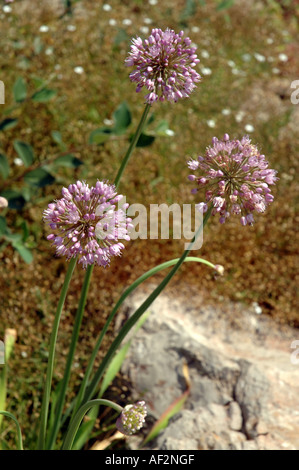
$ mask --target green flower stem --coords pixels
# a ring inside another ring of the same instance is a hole
[[[132,153],[136,145],[141,134],[147,118],[149,110],[151,105],[147,104],[144,109],[144,111],[138,126],[135,134],[132,140],[125,156],[123,159],[120,167],[114,182],[114,184],[117,188],[119,184],[120,180],[129,160]]]
[[[116,351],[127,334],[136,323],[144,312],[145,312],[167,285],[178,270],[187,257],[194,244],[207,222],[211,214],[212,206],[210,207],[205,215],[202,223],[196,233],[187,249],[184,252],[181,257],[172,269],[158,286],[128,320],[123,327],[109,349],[101,364],[97,370],[89,386],[86,391],[83,402],[90,400],[96,391],[100,380],[104,373],[105,369],[114,355]]]
[[[74,331],[72,337],[71,344],[61,391],[59,396],[59,400],[57,406],[55,425],[51,433],[49,444],[51,449],[53,445],[59,429],[62,410],[67,387],[69,380],[71,366],[77,342],[87,295],[92,271],[91,267],[86,273],[81,293],[81,296],[76,318]],[[49,404],[52,378],[54,362],[55,348],[61,313],[67,290],[71,276],[70,275],[67,285],[66,290],[61,292],[61,298],[58,306],[52,333],[50,347],[50,353],[48,365],[46,383],[42,405],[40,431],[38,441],[38,448],[44,449],[45,443]],[[117,188],[118,185],[132,153],[137,143],[146,121],[150,107],[148,103],[145,108],[135,134],[123,159],[114,183]],[[66,276],[64,288],[66,286],[67,278]],[[71,271],[71,262],[68,270]],[[73,272],[75,264],[72,269]]]
[[[83,419],[86,414],[92,407],[101,405],[108,406],[114,409],[121,414],[123,408],[117,404],[109,400],[101,399],[95,399],[89,401],[82,406],[77,412],[68,429],[62,449],[63,450],[71,450],[76,434]]]
[[[58,331],[63,307],[72,275],[77,262],[77,258],[72,258],[70,261],[61,292],[56,312],[50,340],[49,355],[47,368],[46,379],[41,411],[40,420],[40,428],[38,440],[38,449],[43,450],[45,446],[45,441],[47,424],[49,407],[50,396],[52,379],[54,366],[54,361],[56,344]]]
[[[115,305],[108,318],[98,338],[89,361],[83,380],[81,384],[79,392],[76,398],[76,404],[73,411],[73,417],[77,410],[84,396],[86,389],[92,370],[95,360],[101,345],[104,337],[107,331],[109,326],[118,310],[128,296],[133,291],[142,283],[152,276],[161,271],[176,264],[180,260],[178,258],[163,263],[151,269],[142,275],[131,284],[123,293]],[[215,268],[215,265],[201,258],[193,257],[187,257],[184,262],[197,262],[205,264],[211,268]]]
[[[17,429],[17,450],[23,450],[23,446],[22,435],[21,429],[18,421],[15,417],[15,416],[10,413],[6,411],[1,411],[0,409],[0,415],[6,416],[7,417],[11,419],[15,422]]]
[[[51,430],[51,435],[47,447],[48,449],[52,449],[59,430],[66,392],[70,377],[72,364],[80,330],[86,302],[89,286],[94,265],[89,265],[87,268],[85,277],[81,292],[81,296],[79,302],[74,324],[69,352],[63,379],[61,384],[61,388],[59,394],[55,412],[54,426]]]
[[[125,155],[123,159],[120,167],[114,182],[115,187],[117,188],[119,184],[124,171],[130,158],[132,153],[135,148],[143,129],[151,106],[150,104],[146,104],[135,134]],[[103,337],[107,329],[107,327],[101,337],[99,346],[96,345],[96,352],[93,352],[93,358],[90,367],[91,369]],[[86,381],[84,381],[79,392],[79,395],[82,389],[84,394],[86,385]],[[77,398],[77,403],[80,404],[80,401],[83,395]],[[89,379],[90,370],[87,375],[87,380]],[[76,407],[74,411],[75,413],[78,408]],[[87,277],[87,272],[86,275]],[[112,320],[113,316],[111,319]]]

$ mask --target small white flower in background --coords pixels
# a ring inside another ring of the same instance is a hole
[[[288,56],[286,54],[282,53],[281,52],[278,56],[279,60],[282,62],[287,62],[288,60]]]
[[[67,30],[71,32],[75,31],[76,30],[76,26],[74,25],[70,25],[72,24],[68,25],[67,26]]]
[[[45,51],[45,54],[48,55],[48,56],[53,54],[53,48],[52,47],[48,47]]]
[[[17,158],[14,159],[14,161],[15,165],[20,166],[24,165],[23,164],[23,163],[22,159],[17,157]]]
[[[273,62],[274,60],[275,59],[271,56],[268,56],[267,60],[269,61],[267,62]]]
[[[207,67],[203,67],[202,69],[201,67],[201,73],[204,75],[211,75],[212,71],[211,69]]]
[[[233,60],[229,60],[228,59],[227,64],[232,68],[236,67],[236,65],[234,61]]]
[[[254,132],[254,126],[250,124],[246,124],[244,127],[244,128],[246,131],[247,132]]]
[[[201,30],[200,29],[198,26],[194,26],[191,28],[192,32],[197,33]]]
[[[222,112],[222,114],[226,116],[231,114],[231,110],[229,109],[224,109],[220,112]]]
[[[149,32],[149,28],[146,26],[141,26],[140,28],[140,32],[144,34],[148,34]]]
[[[39,31],[44,33],[49,31],[49,26],[45,25],[41,25],[39,29]]]
[[[8,5],[4,5],[3,7],[3,11],[6,13],[10,13],[12,10],[12,8]]]
[[[264,55],[257,53],[252,54],[254,55],[255,59],[259,62],[265,62],[266,59],[265,56],[262,56]]]
[[[151,5],[157,5],[158,1],[159,0],[149,0],[148,4],[149,3]]]
[[[104,4],[102,8],[103,8],[104,11],[108,11],[107,12],[112,10],[112,7],[108,4]]]
[[[258,315],[262,314],[262,309],[258,304],[257,302],[253,302],[253,304],[252,304],[254,308],[255,313]]]
[[[266,44],[270,44],[268,45],[273,44],[274,40],[273,39],[269,37],[270,38],[267,38],[266,42],[268,43]]]
[[[273,68],[272,69],[272,73],[275,74],[279,74],[280,73],[280,69],[275,67]]]
[[[240,73],[241,73],[239,69],[235,68],[232,68],[231,72],[235,75],[240,75]]]
[[[210,56],[209,52],[205,50],[202,50],[201,52],[201,56],[204,58],[209,58]]]
[[[109,119],[104,119],[103,124],[104,122],[104,125],[108,126],[112,126],[114,122],[113,120]]]
[[[128,26],[132,24],[132,20],[130,19],[125,19],[122,21],[123,25],[127,25]]]
[[[151,24],[152,23],[152,19],[150,18],[144,18],[144,23],[147,24]]]
[[[56,70],[60,70],[61,69],[61,65],[59,64],[55,64],[54,69]]]
[[[243,119],[245,115],[244,111],[240,111],[236,114],[235,119],[237,122],[241,122]]]
[[[77,74],[83,74],[84,72],[84,70],[82,66],[77,66],[74,68],[74,72]]]
[[[166,135],[170,136],[174,136],[175,134],[175,132],[174,131],[170,129],[166,129],[165,132]]]
[[[110,26],[115,26],[117,23],[115,19],[111,18],[108,22]]]
[[[252,57],[251,54],[247,53],[245,53],[241,56],[244,62],[248,62],[250,61]]]
[[[210,128],[214,128],[216,124],[214,120],[210,119],[212,120],[208,120],[207,123],[207,124]]]

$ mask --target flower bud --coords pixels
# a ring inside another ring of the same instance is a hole
[[[140,401],[135,404],[125,406],[122,412],[118,418],[116,422],[116,426],[118,430],[122,433],[126,435],[131,435],[135,433],[141,429],[145,421],[147,413],[146,406],[144,401]]]

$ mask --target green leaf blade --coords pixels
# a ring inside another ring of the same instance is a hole
[[[22,258],[25,262],[25,263],[29,264],[33,261],[33,257],[32,252],[28,249],[20,242],[17,242],[13,244],[13,246],[18,252]]]
[[[68,155],[64,155],[57,158],[55,160],[53,163],[55,166],[60,166],[70,168],[77,168],[82,165],[83,165],[83,162],[72,154],[66,154]]]
[[[110,138],[112,131],[111,129],[107,128],[100,128],[92,131],[90,134],[88,142],[90,145],[95,144],[101,145],[108,141]]]
[[[13,143],[15,149],[18,155],[21,159],[26,167],[28,167],[33,164],[34,158],[34,152],[32,147],[28,144],[22,141],[16,140]]]
[[[19,191],[12,189],[8,189],[1,192],[1,196],[6,198],[8,201],[8,207],[11,209],[22,210],[26,202],[26,201],[21,191]]]
[[[6,156],[5,155],[0,153],[0,172],[5,180],[8,176],[10,172],[10,167]]]
[[[115,124],[113,129],[114,133],[118,134],[123,134],[130,125],[132,121],[131,111],[130,110],[126,102],[122,102],[118,107],[113,113],[113,117]]]
[[[17,103],[21,103],[22,102],[26,99],[27,95],[27,88],[25,80],[21,77],[18,77],[15,82],[13,86],[13,93],[14,99]]]
[[[49,101],[55,97],[57,93],[55,90],[51,89],[44,88],[44,89],[38,91],[32,95],[32,100],[35,102],[41,103],[45,103]]]
[[[42,168],[38,168],[27,173],[24,177],[25,182],[31,186],[33,186],[41,188],[51,184],[55,181],[55,178],[48,172],[44,169]]]
[[[0,122],[0,131],[8,130],[16,126],[18,120],[13,118],[6,118]]]
[[[140,136],[136,145],[136,147],[146,147],[152,145],[152,144],[155,140],[155,136],[144,134],[142,133]]]

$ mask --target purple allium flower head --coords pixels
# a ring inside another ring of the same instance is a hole
[[[131,435],[135,433],[141,429],[145,421],[147,413],[146,406],[144,401],[140,401],[135,404],[125,406],[122,412],[118,418],[116,422],[116,426],[118,430],[122,433],[126,435]]]
[[[126,217],[126,210],[129,206],[124,201],[124,196],[117,194],[115,187],[104,182],[97,181],[96,186],[90,188],[85,182],[77,181],[78,182],[62,189],[62,198],[49,204],[43,215],[44,220],[54,232],[46,237],[56,246],[56,253],[59,257],[64,255],[69,259],[76,256],[84,269],[88,265],[95,264],[106,267],[109,263],[112,256],[120,255],[124,245],[118,240],[130,240],[128,229],[132,227],[132,220]]]
[[[130,75],[131,81],[136,82],[137,86],[136,91],[139,92],[144,85],[149,92],[146,96],[146,102],[151,104],[158,100],[162,101],[166,100],[177,102],[179,98],[184,98],[189,96],[196,86],[195,83],[200,81],[201,76],[193,69],[199,61],[195,52],[197,48],[191,45],[191,40],[187,37],[183,39],[184,31],[177,34],[172,30],[168,29],[165,32],[160,29],[152,29],[151,34],[148,39],[143,41],[140,37],[132,40],[131,51],[125,61],[126,66],[136,66],[135,70]]]
[[[197,208],[203,212],[207,211],[207,203],[213,204],[212,215],[220,214],[220,223],[224,223],[227,218],[232,214],[240,216],[241,225],[254,224],[253,212],[264,212],[268,204],[272,202],[274,198],[269,187],[277,181],[276,170],[270,169],[264,155],[260,154],[257,146],[253,145],[247,135],[240,140],[230,140],[228,134],[225,134],[222,140],[218,140],[215,136],[212,140],[212,146],[208,147],[204,156],[199,156],[197,160],[189,160],[188,167],[195,172],[200,171],[200,175],[189,175],[188,179],[197,183],[197,188],[192,190],[193,194],[201,189],[205,189],[205,202],[198,203]]]

